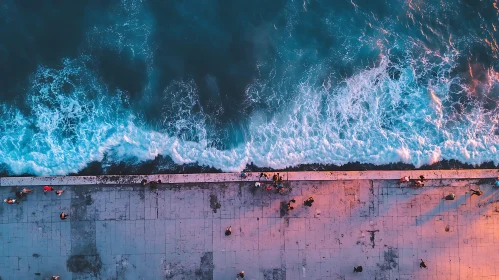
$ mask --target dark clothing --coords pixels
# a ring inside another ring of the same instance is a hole
[[[475,195],[480,196],[484,193],[480,190],[476,190],[470,189],[471,192],[472,190],[472,194],[470,195]]]
[[[450,194],[446,196],[445,199],[446,200],[454,200],[455,199],[455,195],[454,194]]]
[[[363,270],[362,266],[359,266],[354,268],[354,272],[362,272]]]
[[[304,204],[307,206],[311,207],[313,202],[314,202],[314,199],[311,197],[305,201]]]
[[[426,263],[422,260],[421,259],[420,268],[427,268],[427,267]]]
[[[237,276],[239,277],[244,278],[244,273],[242,272],[240,273],[238,273]]]
[[[231,234],[231,230],[227,229],[225,232],[226,237],[227,236],[230,236]]]

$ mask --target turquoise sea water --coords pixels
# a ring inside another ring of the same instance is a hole
[[[98,161],[105,168],[117,163],[141,164],[159,157],[168,158],[176,165],[197,163],[226,171],[238,171],[250,163],[263,167],[280,168],[302,164],[345,164],[351,162],[382,164],[401,162],[418,166],[453,159],[472,164],[487,162],[499,163],[498,112],[499,79],[498,48],[499,9],[496,1],[403,0],[273,1],[143,1],[139,0],[56,2],[7,0],[0,4],[0,167],[9,174],[62,175],[77,172]]]

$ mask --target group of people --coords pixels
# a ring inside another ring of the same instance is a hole
[[[23,190],[16,191],[15,196],[17,197],[15,198],[8,197],[4,199],[4,202],[8,204],[19,204],[28,194],[33,192],[34,191],[26,188],[21,189]],[[62,189],[56,190],[51,186],[45,186],[43,187],[44,195],[45,193],[54,191],[56,195],[61,196],[65,190],[66,189]],[[60,213],[60,218],[61,220],[65,220],[69,215],[63,212]]]
[[[308,207],[312,207],[313,202],[315,201],[313,197],[309,197],[308,199],[303,202],[304,205]],[[287,210],[289,211],[294,209],[294,208],[293,204],[297,202],[296,201],[295,199],[292,199],[288,201],[287,206]]]
[[[420,175],[419,178],[420,179],[414,180],[414,186],[417,187],[424,187],[425,177],[422,175]],[[411,182],[410,176],[405,176],[400,179],[399,183],[407,183]]]

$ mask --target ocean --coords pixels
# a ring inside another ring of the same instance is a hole
[[[279,169],[324,165],[342,166],[354,163],[381,166],[396,164],[417,168],[452,161],[473,167],[487,163],[495,167],[499,162],[499,82],[498,45],[499,11],[497,0],[294,0],[250,1],[208,0],[200,1],[178,0],[66,1],[4,0],[0,5],[0,173],[9,177],[23,174],[42,175],[184,172],[190,168],[199,171],[239,171],[247,167]]]

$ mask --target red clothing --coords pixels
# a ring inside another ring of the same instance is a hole
[[[54,190],[53,187],[49,186],[44,186],[44,191],[53,191]]]

